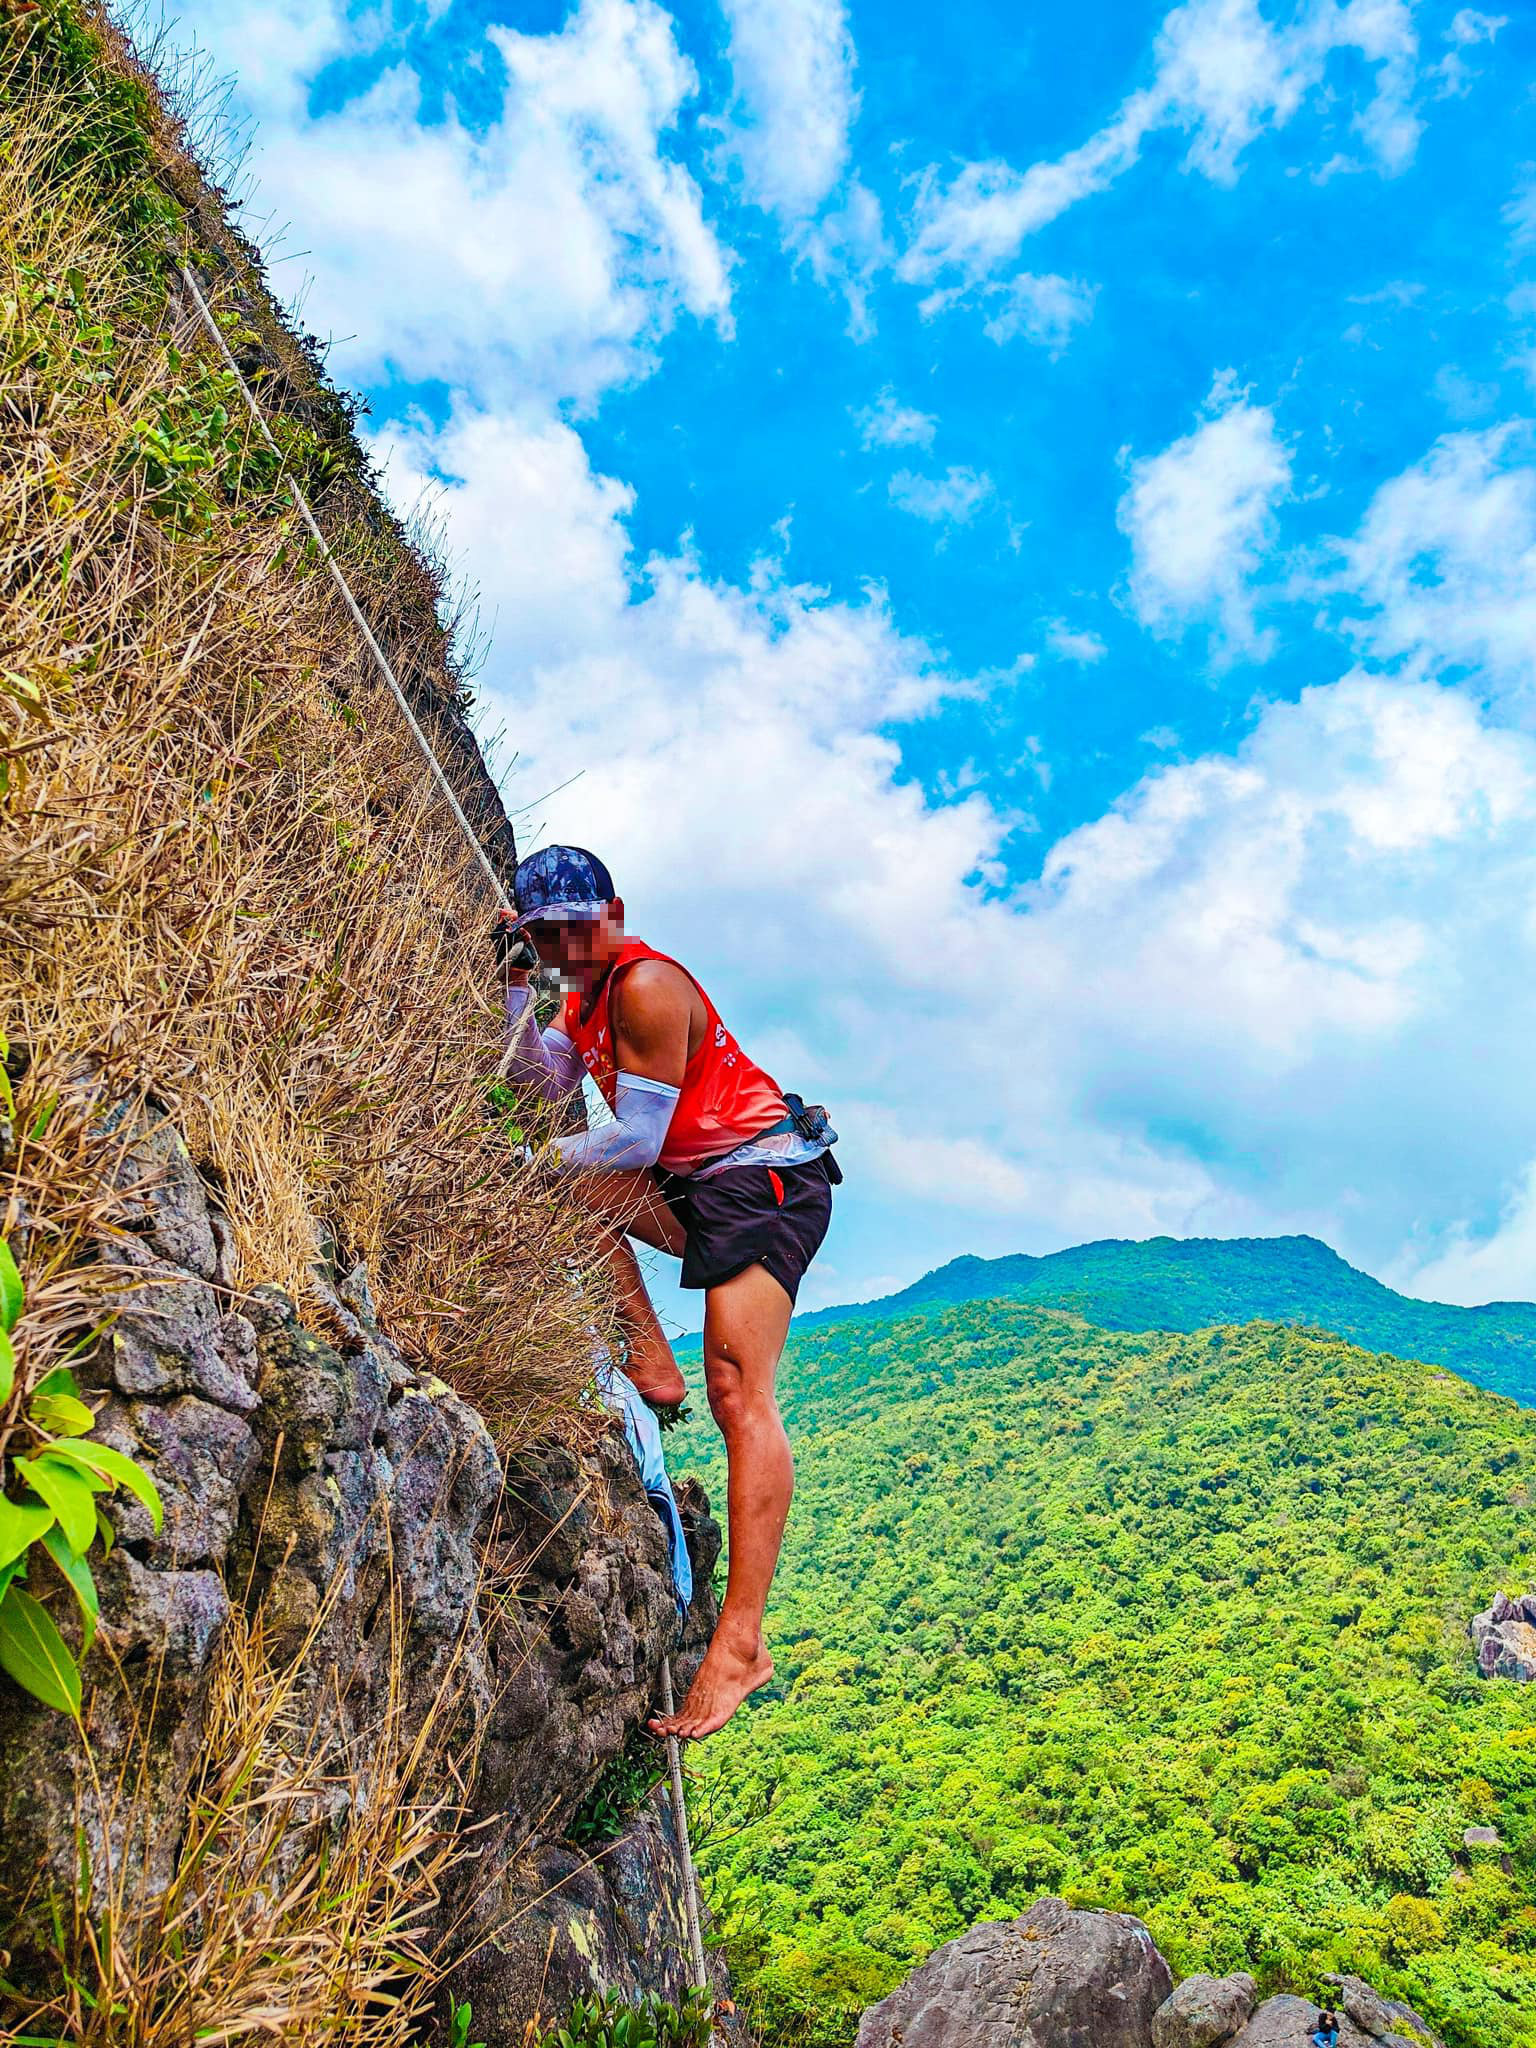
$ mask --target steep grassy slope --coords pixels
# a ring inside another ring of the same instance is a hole
[[[889,1298],[853,1307],[829,1309],[801,1319],[804,1328],[858,1316],[888,1317],[930,1305],[1013,1297],[1074,1311],[1103,1328],[1124,1330],[1195,1330],[1263,1319],[1330,1331],[1373,1350],[1439,1363],[1490,1389],[1536,1405],[1536,1303],[1504,1302],[1469,1309],[1404,1297],[1347,1263],[1320,1240],[1299,1238],[1103,1240],[1042,1257],[957,1258]]]
[[[800,1487],[770,1621],[779,1670],[771,1696],[710,1746],[721,1814],[752,1823],[706,1855],[746,1970],[782,2038],[847,2039],[845,2014],[884,1990],[935,1943],[1048,1890],[1142,1914],[1180,1969],[1251,1967],[1269,1984],[1310,1985],[1320,1969],[1342,1965],[1404,1990],[1463,2048],[1536,2042],[1536,1720],[1529,1694],[1475,1678],[1465,1622],[1499,1584],[1524,1585],[1533,1566],[1529,1490],[1536,1467],[1536,1416],[1440,1372],[1269,1325],[1193,1336],[1110,1334],[1021,1303],[983,1303],[887,1323],[854,1320],[797,1336],[785,1373]],[[1490,1822],[1502,1830],[1514,1867],[1462,1849],[1463,1830]]]

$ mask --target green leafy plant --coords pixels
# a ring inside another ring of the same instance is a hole
[[[22,1585],[32,1565],[45,1556],[70,1588],[82,1616],[81,1657],[94,1638],[100,1605],[87,1555],[97,1539],[109,1553],[115,1533],[98,1500],[121,1486],[141,1501],[159,1530],[163,1507],[151,1478],[136,1461],[111,1447],[89,1440],[95,1418],[68,1368],[57,1367],[32,1387],[21,1414],[5,1433],[10,1474],[26,1491],[20,1498],[0,1490],[0,1670],[43,1703],[78,1718],[81,1701],[80,1666],[45,1605]],[[9,1403],[15,1390],[16,1360],[12,1334],[24,1306],[24,1286],[8,1242],[0,1238],[0,1404]],[[27,1446],[23,1454],[11,1448],[18,1432]]]
[[[472,2007],[469,2001],[451,2005],[447,2048],[487,2048],[484,2042],[471,2043],[469,2038],[472,2024]]]
[[[707,1990],[690,1991],[677,2007],[653,1995],[631,2003],[612,1993],[575,2002],[566,2023],[546,2036],[544,2048],[708,2048],[712,2030],[714,2003]]]
[[[663,1777],[661,1746],[654,1740],[635,1730],[622,1750],[610,1761],[579,1808],[567,1831],[570,1841],[582,1845],[609,1841],[620,1833],[643,1798]]]

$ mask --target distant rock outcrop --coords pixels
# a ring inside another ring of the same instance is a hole
[[[1172,1973],[1143,1923],[1129,1915],[1075,1910],[1059,1898],[1043,1898],[1018,1920],[985,1924],[939,1949],[892,1994],[863,2015],[856,2048],[1036,2048],[1149,2048],[1152,2017],[1173,1989]]]
[[[1472,1619],[1469,1630],[1477,1653],[1478,1670],[1485,1677],[1507,1677],[1523,1683],[1536,1679],[1536,1593],[1512,1598],[1501,1591],[1495,1594],[1490,1608]]]
[[[1073,1909],[1059,1898],[1043,1898],[1018,1920],[985,1924],[934,1952],[895,1992],[863,2014],[856,2048],[1306,2048],[1320,2012],[1317,2004],[1287,1992],[1256,2004],[1257,1984],[1247,1973],[1190,1977],[1174,1989],[1172,1971],[1140,1921],[1126,1914]],[[1426,2023],[1408,2007],[1384,1998],[1356,1976],[1332,1976],[1339,2048],[1445,2048]]]

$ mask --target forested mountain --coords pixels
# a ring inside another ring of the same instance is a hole
[[[1465,1308],[1405,1297],[1351,1266],[1317,1238],[1102,1240],[1041,1257],[957,1258],[898,1293],[871,1303],[825,1310],[798,1320],[804,1328],[859,1315],[889,1316],[927,1305],[1007,1297],[1073,1310],[1106,1329],[1191,1331],[1263,1319],[1330,1331],[1371,1349],[1445,1365],[1481,1385],[1536,1405],[1536,1304],[1520,1301]]]
[[[1043,1891],[1141,1914],[1180,1971],[1251,1968],[1268,1987],[1312,1988],[1321,1969],[1346,1967],[1407,1996],[1460,2048],[1536,2044],[1536,1698],[1510,1681],[1477,1678],[1466,1623],[1496,1590],[1530,1583],[1536,1416],[1443,1372],[1271,1324],[1181,1335],[1109,1333],[1060,1313],[1006,1300],[798,1329],[785,1364],[785,1394],[798,1463],[798,1496],[769,1619],[777,1678],[702,1754],[716,1843],[703,1853],[734,1954],[776,2042],[852,2040],[849,2017],[937,1944],[979,1920],[1018,1912]],[[723,1476],[702,1417],[679,1450],[716,1488]],[[1463,1844],[1468,1827],[1496,1827],[1510,1856]]]

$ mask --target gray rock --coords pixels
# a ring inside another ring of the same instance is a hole
[[[529,1902],[515,1919],[492,1930],[485,1950],[452,1974],[453,1997],[472,2002],[475,2033],[496,2044],[541,2040],[554,2023],[564,2019],[575,1999],[601,1990],[632,2000],[653,1992],[675,2003],[693,1988],[684,1908],[683,1871],[668,1793],[662,1784],[649,1795],[624,1833],[594,1860],[591,1850],[556,1842],[532,1846],[511,1875],[512,1886]],[[707,1951],[715,1996],[727,1996],[730,1982],[718,1953]]]
[[[365,1271],[315,1273],[314,1329],[280,1290],[264,1286],[232,1305],[217,1210],[174,1132],[125,1109],[112,1126],[124,1140],[113,1161],[129,1224],[101,1242],[100,1261],[132,1284],[108,1337],[78,1369],[99,1410],[100,1438],[144,1462],[166,1504],[161,1533],[126,1492],[109,1506],[121,1541],[98,1570],[103,1626],[83,1668],[94,1771],[85,1769],[71,1725],[0,1679],[0,1826],[8,1869],[68,1892],[77,1880],[77,1817],[99,1873],[111,1868],[124,1912],[161,1894],[173,1875],[233,1598],[260,1612],[266,1653],[304,1656],[280,1737],[330,1766],[327,1793],[303,1805],[269,1872],[278,1883],[319,1828],[336,1829],[370,1774],[353,1768],[387,1724],[406,1741],[448,1700],[453,1741],[478,1767],[462,1798],[473,1853],[444,1892],[437,1925],[468,1958],[452,1981],[484,2013],[515,2012],[539,1980],[521,1947],[478,1946],[498,1926],[539,1925],[550,1979],[571,1995],[605,1985],[678,1991],[687,1979],[675,1855],[665,1808],[654,1802],[596,1869],[559,1839],[574,1810],[655,1703],[661,1658],[671,1650],[677,1687],[685,1687],[715,1621],[709,1581],[721,1540],[700,1489],[678,1488],[700,1591],[681,1641],[664,1535],[618,1426],[593,1417],[576,1447],[556,1443],[522,1452],[506,1484],[482,1420],[441,1382],[411,1370],[380,1334]],[[27,1968],[26,1928],[0,1927],[13,1972]],[[560,1906],[541,1897],[558,1880]]]
[[[1231,2042],[1228,2048],[1307,2048],[1320,2010],[1314,2001],[1287,1994],[1281,1994],[1265,2000]],[[1373,2048],[1372,2039],[1341,2013],[1337,2048]]]
[[[190,1393],[163,1403],[107,1401],[99,1410],[95,1437],[141,1462],[153,1475],[164,1507],[163,1526],[157,1535],[145,1507],[124,1490],[116,1494],[109,1511],[120,1540],[135,1547],[144,1561],[179,1568],[221,1563],[229,1549],[260,1450],[255,1436],[244,1418]]]
[[[1029,2048],[1150,2048],[1152,2019],[1172,1991],[1172,1974],[1143,1924],[1129,1915],[1075,1910],[1059,1899],[1047,1897],[1015,1921],[988,1923],[939,1949],[890,1996],[863,2014],[856,2048]]]
[[[111,1238],[120,1241],[125,1232],[138,1239],[151,1256],[206,1282],[220,1277],[220,1247],[213,1225],[207,1189],[188,1152],[184,1140],[160,1104],[145,1098],[118,1102],[105,1109],[97,1122],[102,1136],[119,1140],[121,1146],[109,1168],[109,1183],[122,1195],[114,1219]]]
[[[1504,1677],[1523,1683],[1536,1679],[1536,1621],[1526,1618],[1527,1603],[1536,1606],[1536,1596],[1524,1596],[1516,1602],[1499,1591],[1488,1610],[1474,1617],[1468,1628],[1477,1653],[1478,1671],[1486,1678]]]
[[[1467,1850],[1479,1849],[1500,1850],[1504,1846],[1497,1829],[1490,1826],[1469,1826],[1463,1832],[1463,1845]]]
[[[1322,1980],[1337,1990],[1342,2008],[1352,2022],[1370,2039],[1387,2044],[1389,2048],[1445,2048],[1426,2021],[1407,2005],[1385,1998],[1357,1976],[1331,1973]]]
[[[1151,2036],[1154,2048],[1217,2048],[1237,2034],[1252,2013],[1257,1997],[1257,1981],[1248,1973],[1234,1973],[1220,1979],[1201,1974],[1183,1980],[1152,2019]]]

